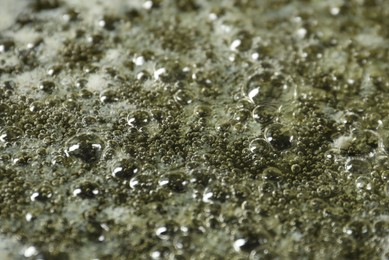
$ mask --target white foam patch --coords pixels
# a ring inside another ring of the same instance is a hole
[[[23,94],[30,93],[33,88],[37,86],[44,76],[44,72],[45,73],[43,69],[36,69],[34,70],[25,72],[17,75],[14,79],[18,86],[21,86],[18,88]]]
[[[372,48],[373,47],[385,47],[386,42],[385,39],[380,36],[376,34],[358,34],[360,35],[356,36],[356,39],[361,45]]]
[[[103,212],[117,223],[128,223],[126,224],[142,221],[142,219],[137,217],[130,209],[122,207],[109,207],[105,209],[104,210]]]
[[[57,57],[56,57],[60,49],[63,48],[63,40],[66,38],[57,33],[56,37],[46,37],[44,41],[45,47],[45,49],[43,53],[44,54],[39,57],[40,62],[45,63],[51,61],[56,60]]]
[[[101,61],[101,63],[106,65],[117,66],[117,64],[122,64],[126,56],[123,51],[122,51],[118,49],[111,49],[107,51],[105,56]]]
[[[16,0],[18,1],[12,0],[1,0],[0,6],[0,31],[6,29],[12,25],[13,25],[15,21],[18,14],[25,10],[28,1],[24,0]]]
[[[14,252],[17,251],[16,248],[20,248],[21,246],[17,241],[16,239],[13,239],[9,237],[6,237],[0,234],[0,259],[7,260],[15,259],[15,255],[11,255],[12,253],[10,252]]]
[[[100,92],[106,88],[108,84],[108,81],[105,79],[103,74],[93,74],[89,77],[87,86],[86,86],[89,91],[96,92]]]
[[[26,48],[29,43],[34,43],[41,35],[38,33],[29,28],[26,27],[14,32],[12,35],[12,36],[17,43],[21,45],[22,48]]]
[[[94,0],[83,1],[75,0],[67,0],[67,5],[71,6],[77,9],[82,11],[85,15],[84,16],[86,20],[85,21],[89,23],[96,23],[97,22],[96,18],[101,18],[104,14],[109,13],[122,15],[128,10],[132,8],[141,9],[144,1],[140,0],[129,0],[125,1],[121,0],[112,0],[108,1]]]

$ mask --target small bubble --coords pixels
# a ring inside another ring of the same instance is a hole
[[[183,172],[173,172],[175,173],[170,173],[162,175],[159,181],[159,185],[168,187],[171,190],[175,192],[183,192],[187,189],[186,188],[189,183],[189,181],[185,173]]]
[[[231,43],[230,48],[232,51],[236,51],[239,46],[240,44],[241,46],[241,40],[237,39],[235,40]]]
[[[251,102],[258,105],[267,100],[272,99],[276,99],[280,97],[282,93],[284,86],[283,81],[279,79],[276,75],[267,71],[263,72],[252,75],[242,87],[242,94]]]
[[[136,76],[137,80],[144,81],[145,81],[151,78],[151,77],[150,73],[144,70],[140,71]]]
[[[0,42],[0,53],[5,52],[7,52],[11,50],[15,47],[15,43],[11,40],[3,40],[1,41]]]
[[[356,188],[359,190],[365,190],[370,191],[372,189],[372,185],[369,181],[369,178],[365,176],[360,176],[355,180]]]
[[[62,15],[62,19],[66,22],[71,22],[76,21],[79,15],[80,14],[76,11],[72,9],[69,9]]]
[[[38,201],[43,202],[48,200],[53,196],[53,192],[51,188],[48,186],[42,186],[34,192],[32,194],[30,197],[30,200],[33,201]]]
[[[25,248],[24,254],[23,252],[24,257],[29,258],[37,255],[38,253],[37,249],[33,246],[28,247],[26,250]]]
[[[154,190],[156,186],[156,180],[154,176],[146,174],[139,174],[135,176],[130,180],[130,187],[133,189],[149,191]]]
[[[39,85],[39,89],[46,93],[52,93],[55,88],[55,83],[51,81],[42,81]]]
[[[87,163],[95,163],[100,159],[104,145],[103,141],[95,134],[80,134],[71,138],[67,141],[66,146],[65,153],[67,157],[74,157],[82,160]]]
[[[238,235],[233,244],[234,249],[239,252],[239,251],[250,252],[268,243],[270,237],[269,236],[264,230],[264,232],[258,231],[253,231],[255,230],[250,231],[245,231],[241,233],[243,234]]]
[[[260,155],[265,155],[269,154],[272,150],[271,146],[270,145],[265,139],[261,138],[257,138],[253,140],[252,140],[249,145],[249,150],[253,153]]]
[[[291,169],[292,173],[296,174],[300,172],[301,172],[301,166],[297,164],[293,164],[291,167]]]
[[[241,110],[236,111],[233,116],[233,119],[237,122],[239,122],[243,123],[247,121],[247,120],[250,116],[250,114],[248,110],[244,109],[239,109]]]
[[[174,99],[178,104],[182,105],[186,105],[191,104],[194,100],[194,96],[190,91],[181,89],[174,94]]]
[[[179,233],[179,227],[176,223],[172,222],[168,222],[170,223],[167,223],[163,226],[157,228],[155,233],[159,238],[163,240],[167,240],[174,236],[178,231]]]
[[[319,186],[316,190],[316,191],[319,197],[323,198],[327,198],[331,196],[332,195],[332,191],[330,187],[327,185],[323,185]]]
[[[389,221],[381,220],[380,220],[376,222],[373,227],[374,229],[374,234],[381,238],[383,237],[387,237],[389,234]]]
[[[218,183],[214,183],[206,188],[203,193],[203,199],[202,197],[203,202],[209,203],[218,202],[224,202],[230,198],[231,198],[232,192],[231,194],[231,189],[230,187],[226,187]]]
[[[338,7],[331,7],[330,10],[331,15],[336,16],[340,13],[340,8]]]
[[[139,170],[139,168],[136,163],[135,163],[131,160],[127,159],[123,159],[119,161],[118,161],[113,168],[112,172],[112,176],[116,178],[125,179],[131,179]]]
[[[145,3],[144,1],[143,8],[148,10],[152,8],[153,6],[153,1],[146,1]]]
[[[263,171],[261,176],[264,181],[273,181],[277,182],[282,180],[283,179],[283,175],[282,171],[275,167],[268,167]]]
[[[365,221],[361,220],[354,220],[349,223],[343,228],[343,232],[348,235],[358,240],[361,239],[369,237],[371,234],[371,227],[369,223]]]
[[[356,175],[364,174],[366,175],[370,173],[370,167],[369,163],[364,160],[360,159],[349,159],[346,163],[345,167],[347,171],[353,174],[358,174]]]
[[[209,106],[207,105],[199,105],[195,108],[194,113],[197,117],[205,117],[211,114],[211,110]]]
[[[23,136],[23,131],[20,129],[16,127],[12,126],[9,127],[6,127],[1,130],[0,133],[0,142],[12,142],[16,141]]]
[[[298,37],[302,39],[303,38],[305,37],[307,33],[307,29],[303,28],[299,28],[296,33]]]
[[[76,80],[75,85],[75,87],[80,89],[85,87],[88,83],[89,82],[85,79],[81,78],[81,79]]]
[[[271,125],[265,129],[265,136],[266,140],[276,149],[279,150],[284,150],[289,148],[293,145],[292,144],[294,137],[290,131],[289,131],[285,125],[279,124],[273,124]]]
[[[119,101],[119,97],[117,93],[113,90],[105,90],[100,93],[100,101],[103,103],[111,103]]]
[[[273,106],[267,105],[260,105],[258,106],[257,106],[253,109],[252,114],[253,118],[258,122],[263,125],[266,125],[270,123],[273,119],[275,115],[276,111],[276,110]]]
[[[31,222],[34,218],[34,217],[31,213],[27,213],[25,216],[25,218],[27,222]]]
[[[157,80],[159,80],[162,75],[166,73],[166,69],[164,68],[159,68],[161,69],[157,69],[154,73],[154,78]]]
[[[53,76],[58,75],[61,71],[62,70],[62,66],[60,65],[52,65],[54,66],[50,66],[47,71],[47,75],[49,76]]]
[[[150,114],[146,111],[142,110],[137,110],[132,112],[128,115],[127,120],[128,125],[135,127],[141,127],[146,125],[150,122],[151,118]]]
[[[105,15],[105,16],[100,19],[99,18],[98,25],[101,27],[107,30],[111,31],[115,29],[115,24],[117,21],[117,19],[116,18],[111,16]]]
[[[99,192],[98,186],[97,184],[90,182],[84,182],[77,186],[73,191],[73,196],[77,196],[83,198],[83,199],[88,198],[92,198],[99,194],[100,190]]]

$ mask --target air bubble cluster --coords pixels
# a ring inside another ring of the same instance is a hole
[[[0,26],[0,259],[59,259],[263,259],[387,259],[389,232],[389,100],[387,4],[382,1],[254,1],[232,0],[218,1],[189,0],[77,1],[32,0],[28,1],[5,1],[1,14],[10,12],[9,27]],[[20,15],[12,15],[21,6]]]

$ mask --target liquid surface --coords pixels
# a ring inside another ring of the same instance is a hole
[[[301,259],[389,259],[389,101],[389,4],[386,0],[342,1],[255,1],[235,0],[213,1],[198,0],[106,1],[45,0],[17,1],[0,0],[0,204],[0,259],[213,259]]]

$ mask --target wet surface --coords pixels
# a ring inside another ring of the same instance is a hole
[[[7,7],[0,12],[0,259],[224,259],[347,259],[387,259],[389,232],[389,108],[388,25],[389,5],[382,0],[316,2],[312,1],[255,1],[229,0],[213,2],[200,0],[106,1],[69,1],[46,0],[18,1],[0,0]]]

